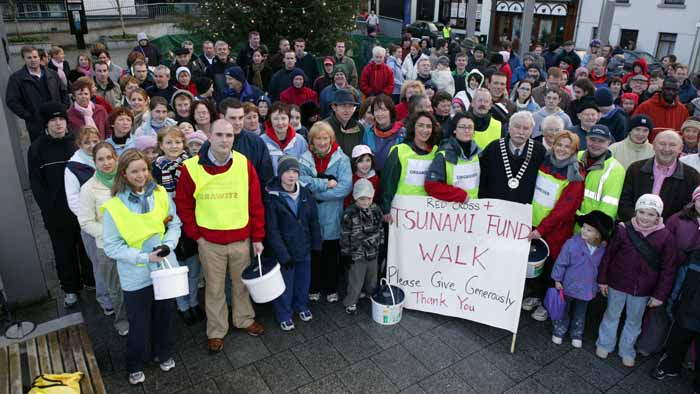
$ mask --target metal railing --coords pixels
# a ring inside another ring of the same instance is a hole
[[[167,2],[147,4],[142,2],[144,0],[128,1],[128,5],[105,7],[107,3],[116,4],[115,0],[94,2],[85,0],[86,15],[90,17],[119,18],[119,8],[124,18],[155,18],[176,17],[184,14],[193,15],[198,15],[200,11],[199,2]],[[50,0],[12,1],[5,0],[0,2],[0,6],[4,20],[9,21],[58,20],[67,18],[65,3],[61,1]]]

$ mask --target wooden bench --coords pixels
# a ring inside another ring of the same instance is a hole
[[[34,378],[42,374],[49,374],[68,373],[80,371],[84,374],[80,382],[81,394],[106,394],[105,388],[93,350],[92,344],[87,332],[85,324],[80,313],[76,313],[37,326],[34,332],[25,338],[15,341],[4,338],[0,339],[0,394],[19,394],[26,393],[31,385]]]

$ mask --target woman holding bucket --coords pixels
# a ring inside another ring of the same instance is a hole
[[[579,140],[577,134],[565,131],[555,137],[552,149],[545,158],[539,169],[532,203],[533,229],[528,238],[531,241],[535,239],[544,239],[549,247],[549,257],[545,262],[543,272],[537,277],[528,280],[527,284],[531,291],[531,296],[523,300],[522,308],[527,311],[537,308],[532,314],[532,318],[539,321],[547,320],[548,314],[541,302],[547,287],[550,287],[550,276],[553,265],[565,241],[570,238],[573,233],[575,214],[581,204],[583,197],[585,175],[579,165],[576,154],[579,146]]]
[[[103,240],[105,254],[116,261],[128,316],[129,328],[127,348],[127,368],[131,385],[145,382],[144,360],[151,356],[147,348],[148,339],[151,338],[161,370],[168,371],[175,367],[169,342],[169,328],[171,324],[174,303],[171,299],[155,300],[151,271],[158,270],[158,264],[166,260],[172,265],[177,265],[174,250],[179,239],[181,222],[177,216],[174,203],[163,188],[155,184],[151,177],[148,159],[135,149],[126,149],[119,159],[111,193],[113,197],[103,205]]]

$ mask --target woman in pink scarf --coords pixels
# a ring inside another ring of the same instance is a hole
[[[94,87],[92,80],[80,79],[71,84],[71,90],[74,101],[67,113],[68,117],[68,127],[71,132],[77,135],[78,132],[84,125],[96,126],[102,135],[103,139],[109,137],[111,134],[109,129],[107,120],[108,116],[107,112],[103,106],[96,104],[91,100]]]
[[[92,59],[90,53],[79,53],[77,60],[76,68],[70,71],[68,78],[71,84],[75,82],[79,78],[85,76],[92,78],[94,74],[92,70]]]
[[[65,54],[63,49],[57,46],[51,48],[49,53],[50,59],[48,63],[47,67],[57,72],[59,78],[67,88],[68,84],[67,74],[70,70],[69,62],[65,61]]]

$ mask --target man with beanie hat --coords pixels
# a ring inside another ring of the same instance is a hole
[[[606,125],[593,125],[585,137],[586,149],[578,154],[580,164],[586,173],[584,195],[584,199],[577,213],[578,216],[584,215],[596,210],[601,211],[614,220],[617,216],[620,195],[625,179],[625,171],[621,164],[614,158],[608,148],[612,142],[613,137]]]
[[[655,136],[661,131],[668,129],[677,130],[681,130],[682,125],[689,116],[688,110],[680,101],[678,97],[679,90],[677,82],[673,79],[667,78],[663,83],[661,91],[655,93],[647,100],[638,106],[633,114],[646,114],[653,120],[655,127],[649,139],[653,143]]]
[[[630,120],[629,131],[626,138],[619,142],[612,144],[609,149],[622,166],[626,169],[633,163],[640,160],[644,160],[654,156],[654,150],[652,146],[648,141],[648,137],[653,129],[653,122],[647,115],[635,115]]]
[[[150,45],[150,41],[148,37],[145,32],[141,32],[137,34],[138,45],[131,51],[141,52],[144,56],[149,67],[156,67],[163,63],[163,57],[160,51],[156,46]]]
[[[265,210],[266,226],[265,248],[263,256],[266,263],[279,262],[282,268],[282,274],[285,284],[285,290],[282,295],[273,301],[277,321],[284,332],[294,330],[293,312],[297,312],[300,319],[306,322],[312,319],[312,315],[307,305],[310,282],[310,251],[321,251],[321,236],[316,202],[311,191],[299,183],[300,169],[299,161],[295,157],[284,155],[278,161],[278,176],[271,179],[266,188]]]
[[[615,140],[616,141],[622,141],[626,136],[628,130],[627,117],[621,109],[615,105],[613,95],[610,89],[606,87],[598,87],[593,95],[601,115],[598,121],[599,124],[607,125]]]
[[[679,211],[690,201],[693,191],[700,182],[700,174],[691,167],[678,160],[682,147],[682,140],[676,131],[667,130],[658,134],[653,144],[654,157],[631,164],[627,171],[620,201],[619,218],[624,221],[631,219],[634,215],[634,204],[641,195],[649,193],[659,196],[664,203],[665,207],[662,216],[664,220]]]
[[[170,69],[171,69],[171,73],[177,77],[178,73],[176,71],[181,67],[186,67],[190,71],[192,78],[196,78],[202,76],[204,68],[198,59],[193,58],[192,54],[189,49],[183,47],[178,48],[174,49],[173,54],[175,55],[175,59],[172,63]]]
[[[305,102],[310,101],[318,105],[318,94],[312,89],[307,87],[305,84],[307,77],[303,70],[299,68],[295,68],[291,71],[290,75],[292,82],[291,86],[281,92],[279,100],[288,104],[291,104],[299,106]]]
[[[263,93],[260,89],[255,86],[248,83],[245,77],[243,70],[237,66],[231,66],[225,70],[225,77],[227,86],[224,90],[223,95],[224,98],[235,98],[242,102],[249,102],[256,103]]]
[[[353,196],[355,203],[349,206],[343,214],[340,240],[341,254],[350,264],[348,275],[347,292],[343,302],[347,314],[355,314],[357,310],[357,303],[363,290],[367,294],[372,294],[377,283],[378,268],[377,263],[379,252],[384,241],[383,218],[382,212],[378,205],[373,202],[375,191],[374,187],[368,179],[360,179],[355,182],[353,190]]]
[[[28,169],[32,193],[40,209],[44,223],[44,227],[48,230],[55,258],[56,269],[61,287],[65,295],[64,302],[65,307],[73,307],[78,301],[78,296],[84,284],[94,284],[93,274],[80,235],[80,227],[75,215],[69,210],[65,189],[64,175],[66,164],[76,150],[75,136],[67,131],[67,116],[65,107],[61,103],[49,102],[41,105],[39,109],[45,128],[45,133],[31,143],[28,153]]]
[[[568,129],[570,131],[575,133],[579,137],[580,145],[580,149],[585,150],[587,146],[586,137],[591,128],[597,123],[600,116],[600,111],[594,98],[586,96],[579,100],[577,108],[578,111],[577,116],[580,122],[581,123]]]

